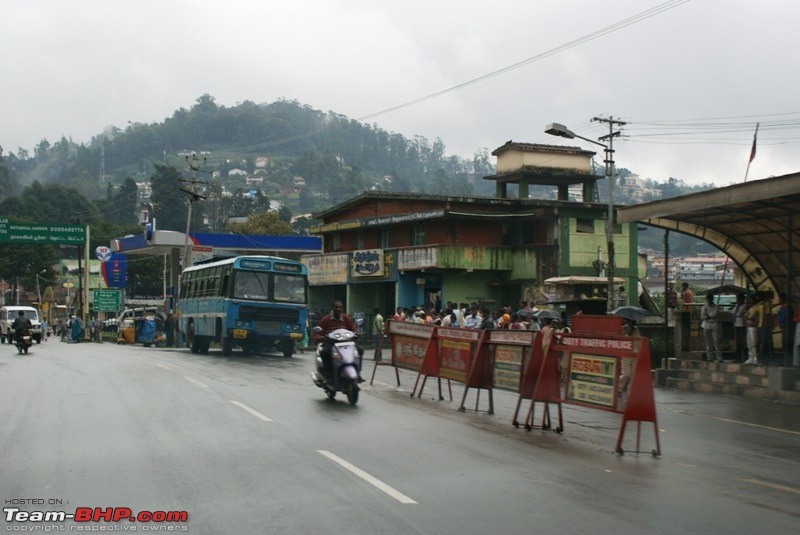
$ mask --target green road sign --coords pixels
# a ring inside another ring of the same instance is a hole
[[[0,220],[0,243],[39,243],[80,245],[85,243],[85,237],[86,233],[84,225],[70,225],[23,223],[14,223],[5,218]]]
[[[119,290],[113,289],[95,289],[93,292],[93,310],[96,312],[119,312],[120,308],[120,294]]]

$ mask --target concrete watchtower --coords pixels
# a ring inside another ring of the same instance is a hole
[[[569,201],[568,191],[570,185],[581,184],[584,202],[598,202],[596,191],[596,182],[599,177],[592,173],[592,157],[597,153],[576,147],[508,142],[491,153],[497,157],[497,174],[484,177],[484,180],[496,180],[496,197],[507,198],[507,184],[517,184],[519,188],[519,198],[525,199],[529,198],[529,185],[549,185],[558,187],[557,200]]]

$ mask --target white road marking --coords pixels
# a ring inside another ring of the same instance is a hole
[[[800,494],[800,489],[793,487],[786,486],[772,483],[755,479],[745,479],[742,481],[749,483],[789,493]]]
[[[204,388],[208,388],[208,385],[205,384],[197,380],[187,376],[184,376],[185,379],[194,384],[195,384],[200,387]]]
[[[156,366],[158,366],[166,370],[170,370],[172,369],[167,366],[162,364],[156,364]]]
[[[326,450],[316,450],[322,455],[337,463],[354,474],[363,479],[385,493],[404,504],[417,504],[417,502],[389,486],[371,475],[367,473],[345,460]]]
[[[682,414],[706,418],[723,422],[741,425],[761,429],[795,435],[800,435],[800,432],[791,430],[757,424],[736,420],[720,417],[704,414],[687,410],[671,409],[667,408],[666,411]]]
[[[231,400],[231,403],[241,408],[255,416],[260,419],[266,422],[271,422],[273,420],[261,413],[249,407],[242,403],[237,401]]]

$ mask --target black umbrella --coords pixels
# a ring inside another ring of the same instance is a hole
[[[609,314],[619,316],[628,319],[636,321],[646,317],[654,316],[655,315],[648,310],[640,307],[632,306],[621,306],[609,312]]]
[[[526,316],[528,317],[532,317],[536,315],[536,311],[532,310],[521,309],[516,312],[516,315],[522,317]]]
[[[561,319],[561,315],[558,311],[549,309],[544,309],[536,312],[534,316],[539,319]]]

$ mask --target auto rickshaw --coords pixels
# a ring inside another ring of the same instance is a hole
[[[133,344],[140,343],[147,347],[154,345],[157,347],[162,347],[166,345],[166,337],[163,331],[163,323],[161,319],[157,317],[138,317],[134,318],[125,318],[119,328],[119,335],[117,341],[118,344]]]

